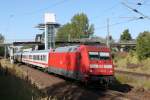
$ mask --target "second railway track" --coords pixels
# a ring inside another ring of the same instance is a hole
[[[120,74],[127,75],[133,77],[141,78],[150,79],[150,74],[147,74],[134,72],[127,71],[119,70],[116,69],[115,72],[116,74]]]

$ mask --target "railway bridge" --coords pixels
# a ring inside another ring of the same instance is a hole
[[[136,45],[136,42],[119,42],[117,43],[113,43],[111,44],[111,48],[113,48],[117,50],[118,51],[122,51],[120,52],[126,51],[127,52],[131,49],[135,49]]]
[[[4,56],[6,59],[6,57],[9,53],[10,58],[14,59],[13,58],[14,51],[15,52],[17,51],[17,47],[20,46],[34,46],[35,49],[44,49],[44,43],[32,41],[27,41],[29,42],[20,42],[4,43],[0,43],[0,47],[4,47],[5,48],[5,52]],[[79,41],[75,40],[77,41],[68,41],[70,42],[66,41],[57,41],[55,42],[56,46],[64,46],[69,45],[82,44],[93,45],[97,45],[102,44],[100,45],[104,45],[106,44],[99,41],[87,40],[82,41],[84,40],[77,40]],[[136,43],[134,42],[118,42],[116,43],[112,43],[111,42],[110,47],[116,50],[117,51],[122,51],[120,52],[127,51],[127,53],[130,49],[134,49],[136,47]]]

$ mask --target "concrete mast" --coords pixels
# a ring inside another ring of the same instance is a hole
[[[56,48],[55,47],[55,42],[56,28],[60,26],[57,22],[56,24],[56,20],[55,15],[54,13],[45,13],[45,20],[44,18],[45,22],[45,50],[50,49]]]
[[[55,47],[55,41],[56,29],[61,25],[57,23],[56,22],[55,14],[53,13],[45,13],[44,18],[44,24],[39,24],[37,27],[40,29],[44,30],[44,38],[45,50],[50,49],[56,48]]]

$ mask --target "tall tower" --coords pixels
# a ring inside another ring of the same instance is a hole
[[[44,21],[45,19],[45,41],[44,39],[45,43],[45,49],[48,49],[55,48],[55,42],[56,28],[58,28],[60,25],[57,23],[56,22],[55,14],[53,13],[45,13],[44,19],[45,17]]]
[[[61,25],[56,22],[55,14],[53,13],[45,13],[44,18],[44,24],[39,24],[37,27],[40,29],[44,30],[44,36],[45,50],[50,49],[56,48],[55,47],[55,37],[57,28]]]

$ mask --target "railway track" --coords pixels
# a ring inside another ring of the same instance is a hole
[[[30,78],[36,87],[40,86],[39,87],[42,91],[44,90],[46,94],[42,95],[44,98],[48,98],[51,99],[56,98],[59,100],[65,99],[72,100],[92,100],[90,99],[97,100],[101,100],[99,99],[108,100],[140,100],[144,97],[146,97],[142,95],[149,93],[141,92],[132,92],[132,88],[131,87],[127,85],[121,84],[120,83],[114,86],[113,87],[106,90],[101,88],[94,88],[88,87],[90,88],[85,87],[81,84],[76,83],[71,81],[66,80],[62,78],[57,77],[54,75],[48,74],[34,68],[30,67],[26,65],[18,65],[20,64],[16,65],[23,70],[22,71],[27,73],[29,80]],[[149,96],[146,96],[147,99],[144,100],[148,100]],[[138,96],[139,95],[141,96]]]
[[[115,86],[114,86],[111,88],[105,89],[100,87],[96,88],[94,86],[94,88],[90,86],[91,87],[83,87],[85,86],[81,83],[80,83],[73,81],[68,80],[58,77],[54,76],[56,75],[51,75],[43,72],[34,68],[28,67],[30,66],[28,66],[24,65],[20,66],[24,71],[28,72],[29,77],[33,78],[34,81],[40,85],[42,85],[42,87],[46,89],[48,98],[53,99],[53,98],[57,98],[59,100],[65,99],[72,100],[70,99],[77,100],[89,100],[93,99],[94,100],[98,100],[102,99],[107,100],[140,100],[145,96],[138,97],[139,93],[138,94],[134,93],[132,94],[132,92],[130,93],[128,93],[133,95],[128,96],[128,94],[125,94],[129,92],[133,89],[128,85],[120,84],[120,83]],[[148,97],[147,96],[145,100],[147,100]],[[143,94],[145,93],[140,93]]]
[[[139,78],[140,77],[141,78],[150,79],[150,74],[146,74],[142,73],[132,72],[119,70],[115,70],[116,74],[121,74],[130,76]]]

